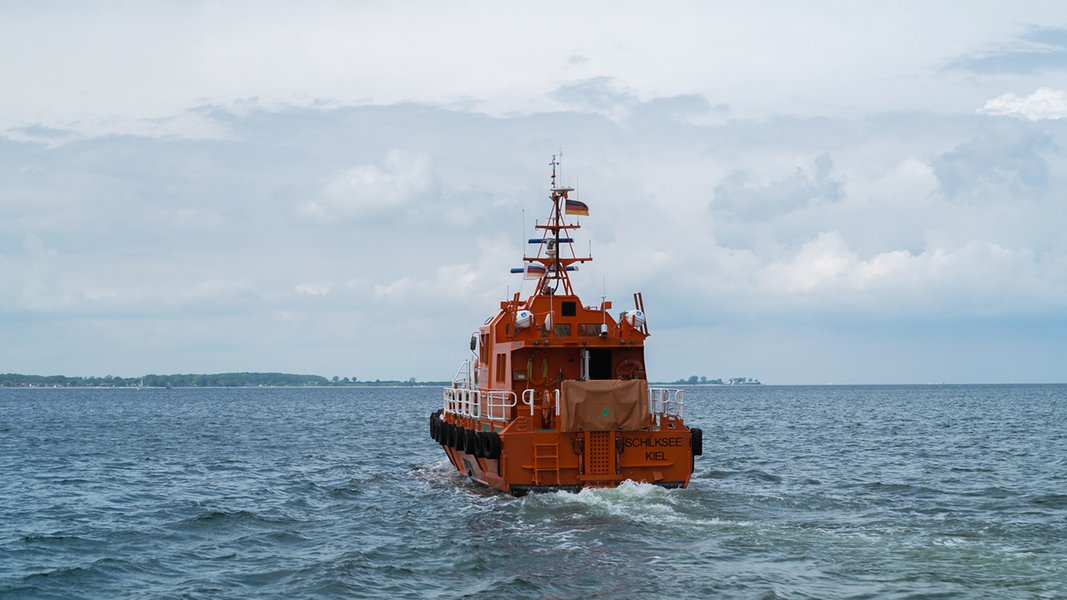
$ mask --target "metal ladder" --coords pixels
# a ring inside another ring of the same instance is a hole
[[[554,443],[535,443],[534,448],[534,460],[533,479],[535,485],[547,485],[551,484],[558,485],[561,483],[560,474],[558,444]],[[551,478],[554,473],[555,481],[548,481],[547,479]],[[549,475],[543,478],[541,473],[546,473]]]

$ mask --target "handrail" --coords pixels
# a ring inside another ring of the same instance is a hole
[[[520,401],[516,392],[506,391],[483,391],[466,387],[445,387],[443,391],[443,409],[445,413],[459,416],[475,418],[484,417],[491,420],[504,421],[508,420],[509,409],[516,407]],[[684,417],[684,391],[680,389],[648,387],[649,413],[657,425],[663,416]],[[536,391],[532,389],[522,391],[521,403],[529,407],[531,416],[534,414]],[[549,393],[554,396],[555,414],[560,415],[560,392],[558,388]]]
[[[517,397],[514,392],[506,391],[490,391],[485,394],[486,398],[486,418],[493,420],[503,421],[507,420],[507,409],[517,406]]]
[[[443,391],[443,409],[445,413],[458,416],[477,418],[484,417],[488,419],[502,421],[507,420],[508,409],[517,406],[517,397],[514,392],[500,391],[492,391],[484,392],[466,387],[445,387]]]
[[[453,387],[458,388],[466,388],[470,387],[471,374],[470,369],[471,361],[468,359],[461,363],[452,379]]]
[[[443,389],[444,412],[448,414],[471,417],[480,417],[480,391],[464,387],[449,387]]]
[[[530,415],[532,416],[534,413],[534,402],[536,393],[534,389],[525,389],[522,394],[522,403],[530,407]]]
[[[684,390],[672,388],[657,388],[649,387],[649,412],[657,419],[663,416],[675,416],[680,418],[684,418]]]

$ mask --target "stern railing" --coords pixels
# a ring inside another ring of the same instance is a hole
[[[445,387],[443,391],[443,409],[445,413],[462,417],[479,418],[483,417],[491,420],[504,421],[508,419],[509,410],[517,405],[517,396],[514,392],[502,391],[489,391],[485,392],[467,387]]]
[[[498,421],[507,421],[512,409],[519,405],[520,399],[514,391],[483,391],[464,386],[461,381],[455,381],[452,387],[443,388],[443,409],[445,413],[462,417],[483,418]],[[659,426],[661,419],[665,416],[684,418],[684,391],[680,389],[649,387],[648,391],[649,395],[649,412],[655,425]],[[522,393],[521,404],[529,407],[530,415],[534,415],[535,391],[529,388]],[[560,415],[560,391],[556,388],[546,400],[553,401],[556,416]]]
[[[480,392],[466,387],[454,387],[452,388],[444,388],[443,398],[444,402],[443,410],[447,414],[477,418],[481,415],[481,411]]]
[[[680,419],[684,419],[684,391],[680,389],[670,388],[659,388],[649,387],[649,410],[655,425],[659,425],[661,419],[665,416],[672,416]]]

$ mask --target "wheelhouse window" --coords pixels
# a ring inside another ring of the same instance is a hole
[[[507,368],[506,361],[506,353],[498,353],[496,356],[496,380],[499,382],[503,382],[506,377]]]
[[[601,323],[582,323],[578,325],[578,336],[600,336]]]

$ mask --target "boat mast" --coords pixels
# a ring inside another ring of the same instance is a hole
[[[553,226],[552,231],[553,241],[550,245],[547,254],[554,259],[554,265],[548,270],[561,274],[565,284],[565,293],[570,294],[569,278],[566,274],[566,270],[560,261],[561,249],[559,243],[560,239],[559,232],[563,210],[561,205],[566,197],[566,190],[557,187],[556,177],[559,164],[557,156],[553,155],[551,163],[552,168],[551,181],[551,197],[553,204],[549,222]]]
[[[573,295],[568,271],[578,269],[574,264],[590,261],[592,257],[577,257],[573,250],[573,239],[569,236],[561,237],[561,232],[580,229],[580,225],[567,223],[564,218],[568,196],[574,189],[557,183],[557,168],[560,164],[557,155],[553,155],[550,165],[552,167],[550,197],[552,204],[548,221],[545,225],[538,224],[534,226],[543,232],[539,240],[530,240],[540,244],[537,255],[532,257],[525,256],[523,260],[528,264],[540,264],[544,271],[539,277],[536,295],[550,295],[560,293],[567,295]],[[570,256],[563,256],[561,244],[568,244]]]
[[[536,273],[538,280],[533,296],[553,295],[559,293],[574,296],[568,272],[577,269],[576,263],[591,261],[591,256],[580,257],[575,254],[570,230],[581,229],[580,225],[567,223],[565,216],[570,205],[575,202],[582,210],[579,214],[588,214],[585,205],[576,201],[569,201],[569,193],[575,189],[558,184],[557,179],[558,155],[553,155],[550,165],[552,169],[550,194],[549,198],[552,203],[548,220],[546,224],[535,223],[535,228],[541,231],[539,237],[528,240],[532,244],[538,244],[538,250],[535,256],[524,255],[523,260],[526,266],[511,269],[511,273],[522,273],[528,277]],[[568,245],[568,257],[562,254],[562,244]]]

